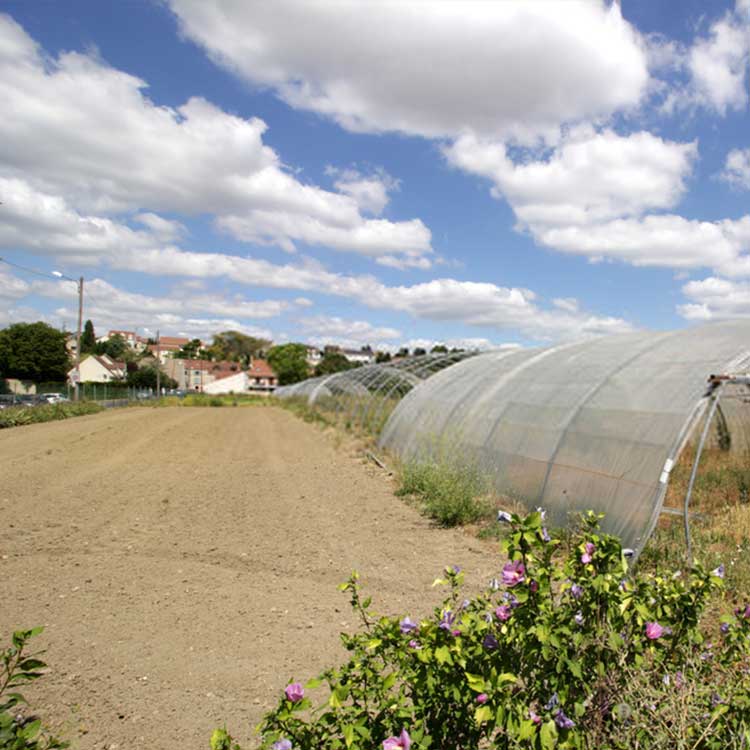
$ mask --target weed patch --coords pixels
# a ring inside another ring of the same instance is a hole
[[[79,416],[101,412],[104,408],[97,403],[84,401],[76,403],[61,403],[24,408],[24,407],[11,408],[0,411],[0,429],[16,427],[32,424],[61,420]]]

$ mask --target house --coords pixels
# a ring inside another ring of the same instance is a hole
[[[116,336],[120,336],[126,343],[129,348],[134,351],[143,351],[146,347],[146,340],[133,331],[121,330],[109,330],[105,336],[97,337],[97,343],[105,342]]]
[[[260,395],[268,395],[276,388],[278,381],[276,374],[265,360],[253,358],[248,369],[233,372],[224,370],[220,370],[212,373],[213,379],[202,387],[203,392],[208,394],[249,393]]]
[[[375,363],[375,354],[370,347],[365,347],[359,350],[349,349],[341,349],[340,353],[344,355],[350,363],[365,365]]]
[[[115,361],[106,355],[95,355],[91,354],[82,359],[80,366],[80,382],[105,383],[124,379],[126,375],[126,363],[121,361]],[[68,371],[68,379],[73,382],[73,376],[76,368],[74,367]]]
[[[278,386],[278,377],[267,361],[263,359],[254,359],[251,360],[247,373],[249,381],[249,390],[255,392],[263,392],[270,393]]]
[[[306,348],[306,361],[309,367],[313,369],[318,365],[323,358],[323,352],[317,347],[308,345]]]
[[[182,337],[161,336],[158,341],[158,344],[149,344],[147,348],[150,354],[158,357],[159,361],[163,364],[176,352],[180,350],[186,345],[190,343],[190,339]]]
[[[166,374],[177,382],[179,389],[193,391],[203,391],[207,385],[222,377],[235,374],[241,371],[241,367],[237,362],[221,361],[215,362],[207,360],[166,357],[163,361]]]

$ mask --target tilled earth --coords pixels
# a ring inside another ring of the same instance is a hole
[[[442,593],[429,586],[447,563],[462,565],[470,582],[481,586],[493,573],[497,560],[491,548],[459,531],[438,530],[396,496],[386,473],[363,460],[354,447],[274,406],[234,408],[137,408],[0,431],[0,635],[3,648],[14,628],[46,626],[36,645],[45,648],[50,674],[26,692],[37,712],[79,750],[148,747],[181,750],[206,749],[212,728],[226,724],[236,738],[253,746],[253,727],[292,677],[302,680],[345,657],[337,634],[356,625],[338,585],[355,568],[379,612],[425,614]]]

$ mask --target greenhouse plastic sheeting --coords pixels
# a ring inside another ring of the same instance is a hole
[[[477,353],[468,351],[459,351],[442,354],[428,354],[358,367],[328,375],[308,379],[295,384],[278,388],[275,392],[276,396],[283,399],[293,398],[304,399],[308,404],[338,416],[348,423],[355,423],[377,435],[397,403],[412,389],[436,373]]]
[[[591,509],[605,514],[604,529],[621,537],[625,546],[641,551],[660,513],[671,466],[705,407],[710,374],[741,371],[750,361],[750,322],[730,321],[675,332],[622,334],[544,349],[505,350],[481,354],[435,374],[404,397],[392,413],[381,434],[380,444],[405,459],[429,460],[447,456],[473,464],[494,483],[497,490],[530,508],[545,507],[553,524],[566,525],[572,512]]]

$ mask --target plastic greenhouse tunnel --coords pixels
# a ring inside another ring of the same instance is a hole
[[[545,348],[499,350],[468,356],[412,358],[401,363],[369,366],[279,389],[279,396],[296,395],[319,407],[333,410],[378,434],[380,446],[403,460],[438,461],[448,454],[453,461],[469,462],[490,479],[496,490],[529,509],[546,508],[551,524],[565,526],[574,513],[590,509],[605,514],[604,529],[616,535],[638,556],[662,514],[670,474],[679,455],[691,439],[698,440],[693,476],[711,425],[720,420],[719,432],[747,451],[750,386],[750,321],[727,321],[671,332],[643,332],[603,337]],[[683,510],[689,549],[689,490]]]

